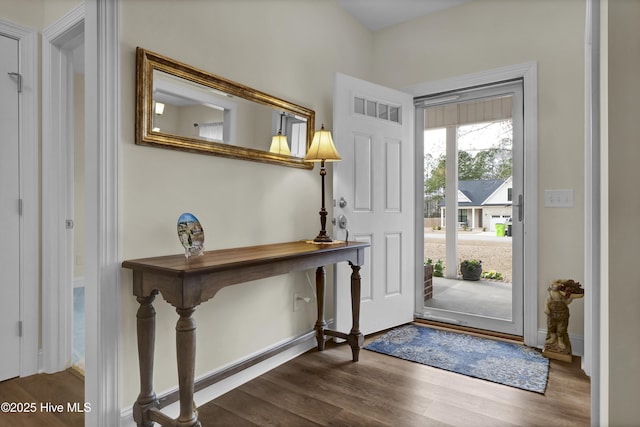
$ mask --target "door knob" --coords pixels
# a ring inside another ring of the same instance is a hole
[[[345,229],[347,226],[348,222],[346,216],[342,215],[341,214],[338,218],[338,224],[340,228]]]

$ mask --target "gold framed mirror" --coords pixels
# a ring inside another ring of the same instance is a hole
[[[313,137],[315,122],[315,112],[309,109],[139,47],[136,51],[136,144],[214,155],[308,169],[312,168],[314,164],[302,161]]]

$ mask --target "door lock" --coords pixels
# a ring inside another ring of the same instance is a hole
[[[341,197],[339,201],[339,207],[341,208],[345,208],[347,205],[347,201],[343,198],[345,197]]]

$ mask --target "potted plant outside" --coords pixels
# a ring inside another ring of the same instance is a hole
[[[476,281],[480,279],[482,272],[482,260],[469,259],[471,260],[463,260],[460,265],[460,270],[463,280],[469,280]]]
[[[439,260],[434,264],[433,269],[433,276],[436,277],[442,277],[444,276],[443,272],[444,270],[444,266],[442,260]]]

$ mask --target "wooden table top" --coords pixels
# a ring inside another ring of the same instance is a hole
[[[367,242],[342,241],[320,244],[304,241],[291,242],[244,247],[207,251],[203,255],[186,258],[184,254],[179,254],[130,260],[124,261],[121,267],[139,271],[151,271],[170,276],[185,276],[193,274],[200,274],[251,266],[278,261],[307,257],[311,255],[343,251],[351,249],[360,249],[371,246]]]

